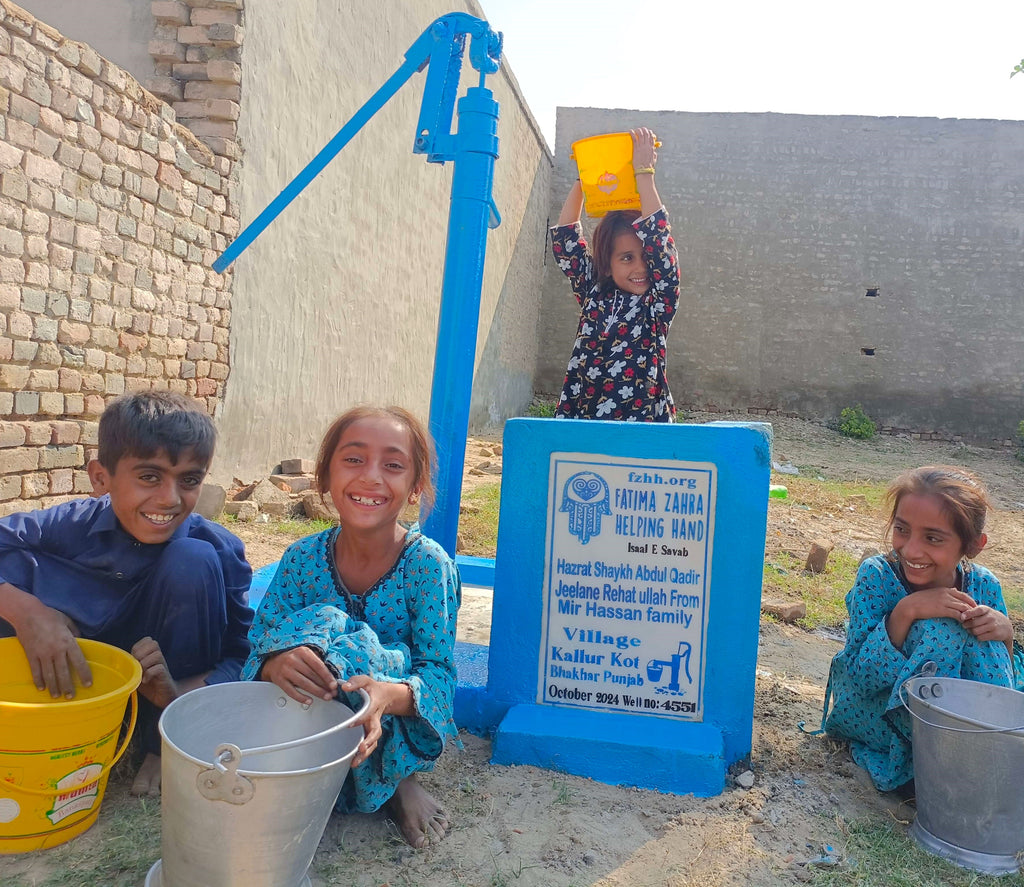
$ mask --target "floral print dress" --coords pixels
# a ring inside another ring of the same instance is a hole
[[[643,296],[623,292],[609,282],[603,289],[596,279],[591,253],[578,223],[551,228],[552,248],[558,266],[568,278],[581,310],[580,321],[555,418],[573,418],[673,422],[676,410],[669,390],[666,372],[666,338],[677,307],[679,295],[678,259],[665,207],[633,223],[634,230],[641,241],[652,284]]]
[[[879,791],[891,791],[913,778],[910,715],[905,711],[899,692],[904,681],[920,672],[926,662],[935,662],[938,676],[964,679],[1024,690],[1024,651],[1015,645],[1013,657],[1002,641],[979,641],[956,620],[948,618],[914,621],[901,650],[891,645],[885,619],[903,597],[914,592],[906,585],[899,567],[882,554],[863,561],[854,586],[845,598],[849,616],[845,648],[832,659],[822,725],[829,736],[848,740],[855,763],[867,770]],[[1007,613],[998,579],[985,568],[972,563],[959,570],[960,588],[979,604]]]
[[[249,635],[253,650],[242,671],[242,680],[256,679],[267,656],[305,644],[317,652],[340,681],[358,674],[368,674],[376,680],[405,683],[412,689],[416,714],[409,717],[385,715],[382,719],[383,736],[369,758],[349,773],[336,806],[339,812],[376,810],[392,797],[400,781],[415,772],[430,770],[442,751],[447,737],[457,733],[452,716],[456,676],[454,657],[457,611],[461,601],[461,586],[457,568],[437,542],[411,531],[394,566],[363,595],[350,595],[337,572],[334,555],[339,527],[294,542],[286,551],[258,610]],[[362,706],[361,696],[339,691],[339,698],[356,711]]]

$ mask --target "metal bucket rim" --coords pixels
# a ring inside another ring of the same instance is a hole
[[[314,774],[334,767],[349,760],[358,751],[359,741],[347,753],[333,760],[313,767],[283,771],[269,771],[238,768],[234,771],[241,775],[265,778],[299,776]],[[167,715],[181,700],[187,700],[187,694],[183,694],[167,706],[158,722],[158,730],[162,739],[178,756],[202,768],[211,769],[217,767],[217,761],[205,761],[185,751],[167,735],[164,722]],[[319,741],[325,733],[340,732],[341,729],[358,729],[365,737],[365,732],[359,727],[347,727],[345,721],[355,720],[363,711],[354,712],[346,703],[335,701],[350,712],[350,716],[340,723],[305,737],[298,737],[284,745],[301,745]],[[364,689],[359,693],[367,705],[370,699]],[[241,682],[256,686],[263,686],[256,682]],[[247,748],[243,753],[253,750]]]
[[[905,699],[903,695],[904,689],[913,681],[934,683],[938,681],[953,680],[998,689],[1012,689],[999,687],[981,682],[957,678],[915,675],[905,680],[900,686],[899,694],[905,708],[911,716],[928,726],[941,730],[986,735],[993,734],[1024,735],[1024,724],[1011,727],[1000,727],[994,724],[979,720],[945,708],[913,693],[913,686],[908,690]],[[936,723],[926,720],[913,710],[907,701],[912,699],[929,710],[979,728],[967,730]]]

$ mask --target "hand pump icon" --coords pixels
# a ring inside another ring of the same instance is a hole
[[[693,684],[689,669],[689,664],[691,652],[691,644],[687,642],[680,642],[678,652],[672,655],[669,660],[662,660],[654,659],[649,661],[647,665],[648,679],[652,682],[661,682],[664,668],[670,669],[670,681],[667,688],[673,692],[680,692],[680,671],[682,670],[686,677],[688,683]]]

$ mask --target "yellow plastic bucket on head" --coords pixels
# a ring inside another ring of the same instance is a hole
[[[632,165],[632,139],[629,132],[619,132],[588,137],[572,143],[570,157],[575,159],[583,192],[586,212],[591,217],[600,217],[613,210],[640,209],[641,205]]]
[[[127,652],[96,641],[78,640],[92,671],[93,683],[88,689],[77,685],[75,699],[54,698],[34,686],[30,668],[17,638],[0,638],[0,853],[22,853],[59,845],[85,831],[96,821],[111,767],[124,754],[138,715],[135,691],[142,679],[141,665]],[[129,727],[120,749],[117,742],[129,699],[132,707]]]

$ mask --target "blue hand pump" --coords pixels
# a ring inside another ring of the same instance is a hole
[[[499,69],[503,36],[491,30],[487,22],[464,13],[451,13],[436,20],[407,51],[404,63],[213,263],[214,271],[223,272],[321,171],[415,72],[428,68],[413,152],[426,155],[428,163],[454,162],[444,273],[431,394],[429,428],[438,448],[438,503],[424,524],[425,533],[438,541],[453,558],[455,553],[485,254],[488,227],[497,227],[501,220],[492,198],[494,162],[498,156],[497,122],[500,109],[484,79]],[[470,61],[480,74],[479,83],[458,100],[458,129],[453,135],[451,128],[467,35],[471,38]]]

